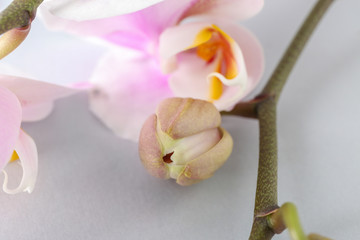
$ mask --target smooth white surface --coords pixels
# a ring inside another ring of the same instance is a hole
[[[44,121],[23,125],[24,129],[35,139],[39,152],[39,176],[33,194],[8,195],[0,191],[0,239],[14,240],[37,239],[157,239],[247,239],[251,228],[256,181],[258,150],[258,126],[255,120],[232,117],[223,118],[223,126],[233,135],[235,147],[232,155],[226,164],[210,179],[190,187],[179,187],[174,182],[154,179],[145,172],[138,158],[137,144],[117,138],[98,121],[87,109],[87,100],[84,94],[59,101],[53,114]],[[334,3],[312,38],[291,75],[281,98],[278,112],[279,164],[279,204],[290,201],[297,205],[306,233],[316,232],[335,239],[356,239],[360,234],[360,226],[358,222],[360,195],[360,107],[360,20],[358,0],[340,0]],[[40,80],[67,83],[86,80],[104,49],[67,35],[47,31],[37,19],[29,37],[20,48],[0,63],[0,69],[6,63],[14,65]],[[259,38],[263,45],[266,57],[266,69],[262,83],[268,78],[292,37],[314,3],[314,0],[273,0],[266,2],[265,8],[259,15],[245,23]],[[288,232],[273,239],[289,239]]]

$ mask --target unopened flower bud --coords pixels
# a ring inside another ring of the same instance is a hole
[[[231,154],[233,143],[231,136],[227,131],[220,127],[221,121],[221,117],[219,112],[212,103],[206,101],[187,98],[170,98],[161,102],[158,107],[157,112],[149,117],[144,124],[140,134],[139,145],[139,153],[143,164],[149,173],[156,177],[164,179],[173,178],[178,184],[186,186],[211,177],[217,169],[221,167]]]

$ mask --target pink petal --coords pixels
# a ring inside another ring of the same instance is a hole
[[[46,102],[44,103],[34,104],[30,104],[23,108],[23,112],[22,117],[23,115],[23,121],[30,122],[34,121],[38,121],[47,117],[51,112],[54,106],[53,102]]]
[[[215,68],[216,62],[208,65],[204,61],[200,60],[195,54],[191,53],[184,53],[179,56],[179,63],[178,67],[171,75],[169,82],[170,87],[173,92],[174,96],[178,97],[187,98],[194,98],[199,99],[208,100],[209,96],[207,77],[209,73],[213,72]]]
[[[162,68],[163,72],[170,72],[176,68],[176,60],[175,55],[183,51],[193,45],[195,37],[201,30],[211,26],[210,23],[199,22],[197,23],[192,23],[180,25],[168,28],[161,34],[159,41],[159,55],[161,60]]]
[[[209,89],[208,76],[213,72],[216,67],[216,62],[209,64],[201,60],[193,53],[182,53],[178,58],[180,62],[177,69],[172,73],[169,80],[169,84],[174,96],[178,97],[187,98],[195,98],[209,101]],[[221,111],[231,107],[236,103],[232,99],[234,95],[243,92],[240,86],[233,86],[227,87],[223,95],[219,100],[216,100],[212,103]]]
[[[119,136],[136,141],[138,140],[140,130],[147,117],[152,114],[161,100],[172,95],[167,83],[167,77],[160,72],[158,64],[154,59],[139,55],[131,58],[122,57],[124,54],[113,52],[103,58],[96,69],[91,80],[94,85],[94,87],[90,95],[90,109],[112,130]]]
[[[7,89],[0,86],[0,170],[2,170],[9,161],[14,150],[16,141],[18,139],[21,121],[21,106],[16,96],[12,92]]]
[[[37,176],[38,168],[38,158],[37,149],[35,143],[32,138],[28,135],[22,130],[21,130],[17,141],[15,147],[15,149],[20,159],[23,171],[23,175],[20,183],[18,187],[14,189],[8,189],[7,185],[8,177],[5,171],[4,172],[5,175],[3,187],[4,192],[11,194],[15,194],[21,192],[26,192],[30,193],[33,191]]]
[[[207,65],[204,61],[201,61],[193,54],[186,53],[188,54],[181,54],[181,61],[187,64],[180,64],[178,68],[171,76],[169,83],[170,87],[173,92],[174,96],[186,98],[190,97],[205,100],[209,100],[209,90],[208,77],[210,73],[212,73],[215,67],[216,63],[211,64]],[[221,111],[223,110],[227,110],[233,107],[241,98],[245,96],[242,84],[237,86],[233,86],[225,87],[224,93],[221,98],[213,102],[217,109]],[[241,94],[239,97],[239,93]]]
[[[209,28],[214,29],[213,24],[198,22],[200,23],[190,23],[170,28],[164,32],[161,36],[160,41],[160,57],[163,61],[162,62],[162,67],[163,71],[168,73],[172,71],[176,68],[176,57],[175,55],[191,47],[195,47],[199,45],[208,41],[211,37],[211,35],[207,38],[202,39],[202,41],[197,40],[194,46],[194,40],[199,32]],[[236,77],[230,80],[226,78],[221,74],[213,72],[215,70],[217,62],[216,60],[209,64],[202,64],[202,68],[206,68],[209,69],[208,74],[206,78],[210,80],[212,76],[216,76],[220,80],[227,86],[232,85],[242,85],[241,89],[246,89],[245,87],[247,80],[247,74],[246,69],[244,65],[244,60],[243,55],[241,50],[236,42],[233,41],[228,43],[231,45],[232,51],[238,66],[238,73]],[[195,55],[191,62],[199,60]],[[186,59],[185,63],[188,64],[189,59]],[[238,95],[243,96],[241,90]],[[239,97],[238,97],[233,98],[238,101]],[[211,65],[212,69],[209,68]]]
[[[79,91],[78,90],[65,87],[53,84],[43,82],[20,77],[8,76],[4,75],[0,75],[0,86],[4,86],[14,93],[20,101],[23,109],[23,114],[22,121],[34,121],[42,119],[48,115],[51,112],[53,101],[60,98],[66,97]]]
[[[240,72],[246,74],[243,76],[239,74],[236,79],[228,80],[221,76],[218,76],[227,87],[222,96],[219,100],[213,101],[219,110],[226,110],[230,109],[240,100],[253,90],[261,78],[263,70],[263,52],[261,46],[255,37],[249,31],[234,24],[216,19],[211,19],[211,23],[188,23],[176,27],[170,28],[163,33],[160,39],[160,57],[162,60],[162,67],[167,72],[172,72],[170,80],[170,86],[173,91],[175,96],[182,97],[191,97],[209,100],[209,93],[208,78],[212,76],[217,63],[216,61],[208,63],[199,58],[194,51],[189,50],[184,52],[183,51],[193,44],[195,37],[199,31],[214,24],[218,26],[232,38],[234,39],[238,46],[233,51],[240,68],[244,68],[243,64],[245,64],[246,71]]]
[[[223,17],[234,19],[241,20],[249,18],[258,13],[262,8],[264,4],[264,0],[203,0],[192,0],[192,6],[186,11],[182,17],[183,18],[190,16],[198,15],[225,18]]]
[[[44,3],[49,9],[53,14],[66,19],[70,19],[78,21],[103,18],[115,16],[129,13],[141,10],[152,5],[164,1],[162,0],[101,0],[86,0],[88,1],[80,0],[52,0]]]
[[[49,6],[45,3],[40,6],[40,14],[48,27],[55,30],[61,30],[77,34],[88,36],[94,36],[99,37],[114,44],[133,48],[148,52],[153,51],[153,48],[157,46],[158,37],[164,29],[178,22],[180,17],[190,4],[191,0],[168,0],[139,11],[121,16],[85,21],[74,21],[60,18],[52,14],[49,10]]]

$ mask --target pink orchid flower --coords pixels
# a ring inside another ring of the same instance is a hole
[[[137,139],[142,125],[148,115],[152,113],[161,100],[168,97],[188,97],[206,100],[212,102],[220,110],[229,110],[240,100],[253,90],[262,75],[263,67],[263,54],[262,49],[256,38],[248,31],[234,23],[240,20],[246,19],[259,12],[263,5],[263,0],[214,0],[210,1],[200,0],[166,0],[148,8],[133,13],[120,16],[101,19],[84,21],[75,21],[60,19],[53,15],[44,6],[41,11],[43,19],[53,29],[62,30],[91,37],[96,37],[106,42],[110,50],[100,61],[90,80],[93,86],[90,96],[90,108],[107,126],[120,136],[130,139]]]
[[[37,178],[38,160],[37,148],[34,141],[25,131],[21,129],[21,121],[35,121],[43,119],[51,112],[53,105],[53,101],[59,98],[67,96],[75,92],[75,90],[51,84],[23,78],[3,75],[0,75],[0,168],[4,173],[5,177],[4,180],[3,189],[6,193],[13,194],[21,192],[32,192]],[[19,159],[23,170],[23,175],[20,183],[18,187],[14,189],[9,189],[7,185],[8,177],[4,169],[8,163]]]

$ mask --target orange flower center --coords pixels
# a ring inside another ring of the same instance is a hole
[[[9,162],[13,162],[14,161],[19,160],[19,157],[16,151],[13,151],[13,153],[11,157]]]
[[[216,65],[214,71],[219,73],[223,75],[226,79],[231,79],[235,78],[238,74],[238,70],[237,65],[232,49],[232,44],[234,44],[234,40],[219,28],[213,24],[212,27],[205,28],[199,32],[195,38],[194,43],[190,48],[196,48],[196,55],[208,63],[216,61]],[[210,80],[209,95],[210,101],[219,100],[223,93],[223,84],[218,77],[213,76]]]

